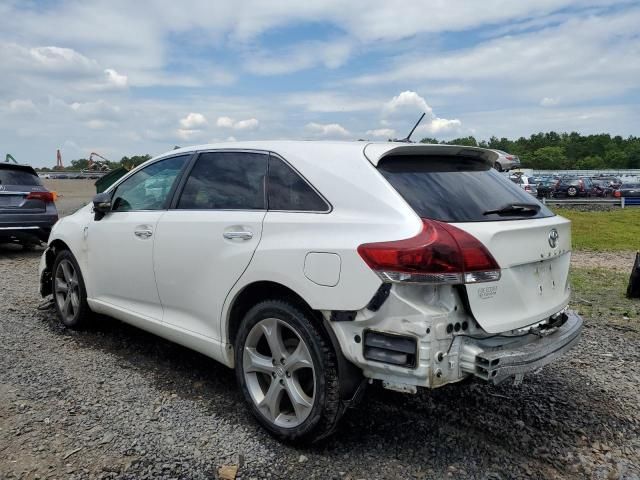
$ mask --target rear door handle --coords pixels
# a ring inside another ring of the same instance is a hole
[[[151,237],[153,233],[152,230],[148,229],[142,229],[138,230],[135,230],[134,233],[137,237],[144,239],[147,239]]]
[[[230,231],[228,232],[224,232],[223,234],[224,238],[229,239],[235,239],[248,240],[252,238],[253,237],[253,233],[249,231]]]

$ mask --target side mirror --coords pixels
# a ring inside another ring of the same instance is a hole
[[[93,199],[93,203],[94,219],[97,221],[103,218],[107,213],[111,211],[112,206],[111,201],[111,193],[102,192],[96,195]]]

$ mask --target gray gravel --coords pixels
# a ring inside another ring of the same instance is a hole
[[[472,382],[406,397],[372,386],[363,405],[347,414],[338,433],[323,443],[304,449],[279,444],[262,431],[245,409],[231,371],[209,359],[106,317],[83,333],[62,328],[51,310],[39,311],[36,271],[40,253],[0,247],[0,478],[216,478],[220,465],[239,464],[238,478],[346,479],[401,478],[640,478],[640,377],[639,330],[600,324],[588,318],[582,341],[563,363],[555,364],[526,379],[521,387],[506,385],[494,387]]]

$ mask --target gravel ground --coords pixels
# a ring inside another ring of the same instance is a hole
[[[262,431],[246,411],[231,371],[209,359],[111,319],[102,319],[86,331],[76,332],[61,328],[51,310],[39,311],[36,272],[39,253],[0,247],[0,478],[217,478],[220,465],[239,465],[238,478],[370,479],[439,478],[640,478],[640,356],[638,348],[640,328],[619,326],[588,318],[581,342],[565,359],[525,379],[521,386],[503,385],[496,387],[470,382],[408,397],[372,386],[363,404],[346,415],[338,433],[323,443],[302,449],[279,444]]]

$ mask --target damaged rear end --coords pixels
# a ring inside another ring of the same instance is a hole
[[[520,381],[524,375],[557,359],[577,342],[582,328],[582,318],[567,309],[570,295],[569,270],[571,243],[570,222],[554,214],[543,205],[491,168],[493,152],[463,147],[429,146],[401,146],[381,153],[371,144],[364,152],[381,174],[408,203],[422,220],[422,230],[413,238],[361,245],[357,252],[384,282],[381,291],[384,299],[359,312],[353,322],[337,327],[348,335],[363,335],[363,346],[352,346],[345,355],[364,369],[365,376],[382,380],[387,387],[412,392],[416,386],[434,387],[458,381],[471,375],[496,384],[510,378]]]

